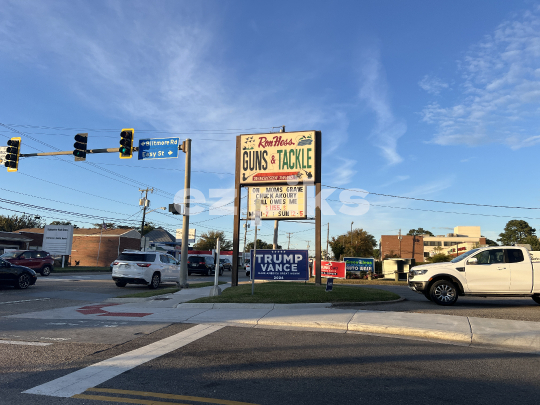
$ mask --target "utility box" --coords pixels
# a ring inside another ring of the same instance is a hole
[[[412,258],[391,258],[383,261],[383,277],[403,281],[407,281],[407,274],[414,265],[416,260]]]

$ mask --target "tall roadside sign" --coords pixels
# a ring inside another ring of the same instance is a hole
[[[237,136],[236,153],[234,225],[233,244],[233,263],[232,286],[238,286],[238,256],[240,241],[240,233],[241,191],[242,187],[250,187],[248,214],[251,218],[254,212],[253,204],[256,199],[261,200],[261,219],[306,219],[306,186],[314,185],[316,190],[315,225],[315,244],[317,269],[316,284],[320,284],[321,236],[321,131],[301,131],[299,132],[287,132],[243,135]]]

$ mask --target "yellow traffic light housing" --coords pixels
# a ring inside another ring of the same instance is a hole
[[[8,172],[18,172],[18,165],[20,153],[21,137],[15,137],[10,139],[7,143],[8,146],[4,164]]]
[[[122,129],[120,134],[121,138],[120,140],[119,155],[120,159],[129,159],[133,157],[133,148],[134,128],[128,129]]]

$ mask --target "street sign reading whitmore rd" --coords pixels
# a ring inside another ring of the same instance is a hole
[[[138,160],[157,159],[161,159],[178,158],[178,148],[180,144],[179,138],[155,138],[151,139],[140,139],[139,142]]]
[[[241,135],[240,168],[240,184],[246,185],[265,184],[287,184],[293,182],[307,183],[314,184],[317,164],[316,153],[315,131],[276,133],[245,135]]]

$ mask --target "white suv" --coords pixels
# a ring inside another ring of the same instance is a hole
[[[160,252],[123,251],[120,255],[112,264],[112,278],[118,287],[125,287],[127,283],[136,284],[143,284],[152,289],[158,288],[161,282],[177,282],[179,278],[180,268],[180,264],[175,258],[170,255]]]

